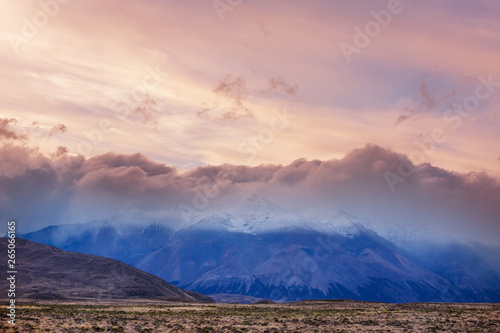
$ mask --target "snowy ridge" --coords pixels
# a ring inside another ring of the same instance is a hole
[[[291,212],[286,211],[261,197],[254,195],[245,201],[230,208],[225,211],[214,213],[188,227],[188,229],[215,230],[224,230],[232,232],[237,232],[255,234],[279,230],[305,229],[302,224],[304,223],[300,216]]]
[[[312,230],[322,233],[327,234],[339,234],[343,236],[348,238],[352,238],[360,234],[367,229],[362,225],[350,215],[343,211],[341,211],[328,218],[309,218],[307,223],[307,227]]]
[[[298,230],[306,230],[329,234],[339,234],[345,237],[353,237],[360,234],[365,228],[350,215],[342,211],[334,215],[330,218],[305,218],[298,214],[290,211],[285,210],[259,196],[255,195],[242,202],[224,211],[214,213],[189,226],[185,229],[214,230],[225,230],[231,232],[236,232],[256,234],[275,231]]]

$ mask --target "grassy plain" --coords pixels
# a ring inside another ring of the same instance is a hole
[[[188,304],[153,302],[89,302],[85,303],[35,302],[18,304],[16,308],[16,327],[7,326],[6,306],[2,306],[1,313],[0,331],[4,332],[500,332],[500,304],[465,304],[431,303],[391,304],[340,300],[336,301],[307,301],[294,303],[249,305],[235,304]]]

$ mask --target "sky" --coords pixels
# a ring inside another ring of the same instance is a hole
[[[50,224],[81,222],[135,208],[154,211],[184,203],[192,205],[196,189],[215,180],[203,174],[212,168],[233,169],[221,194],[211,200],[214,204],[258,192],[286,206],[298,201],[309,207],[347,209],[363,218],[390,221],[401,219],[443,221],[443,225],[495,241],[500,239],[499,181],[500,175],[500,34],[500,2],[483,0],[475,1],[357,1],[236,1],[80,0],[0,1],[0,69],[1,219],[17,218],[32,229]],[[233,179],[239,175],[248,177],[238,182]],[[477,220],[486,226],[478,231]],[[306,201],[298,193],[307,193]]]

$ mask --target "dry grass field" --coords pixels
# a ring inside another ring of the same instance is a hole
[[[296,303],[251,305],[231,304],[191,304],[142,302],[124,303],[65,303],[43,302],[19,304],[16,309],[16,324],[15,328],[7,326],[6,308],[2,305],[0,331],[13,332],[500,332],[500,304],[453,304],[431,303],[393,304],[347,301],[305,301]]]

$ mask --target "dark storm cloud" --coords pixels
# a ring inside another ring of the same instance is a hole
[[[128,155],[109,153],[91,158],[69,157],[62,148],[52,155],[54,159],[50,159],[37,152],[21,146],[5,145],[0,150],[1,175],[0,180],[0,196],[5,204],[0,219],[16,218],[34,226],[63,223],[83,222],[97,218],[103,219],[131,208],[148,210],[175,209],[182,205],[193,208],[195,198],[204,197],[208,203],[205,210],[232,205],[253,194],[259,194],[287,209],[308,210],[320,215],[335,209],[345,210],[364,221],[383,223],[397,220],[414,221],[436,225],[479,237],[486,235],[498,239],[500,235],[500,184],[496,179],[484,173],[455,173],[427,164],[416,165],[414,174],[398,185],[396,192],[390,191],[383,173],[389,170],[396,170],[402,162],[411,165],[407,157],[375,145],[354,150],[341,159],[324,161],[299,159],[288,165],[263,165],[254,167],[229,165],[200,167],[183,173],[171,167],[150,160],[142,154]],[[62,166],[60,178],[57,173],[57,165]]]

